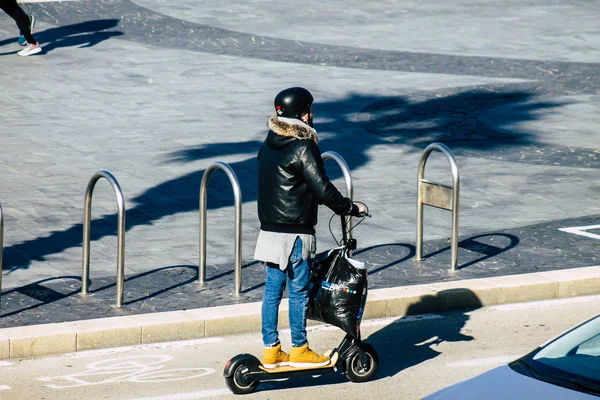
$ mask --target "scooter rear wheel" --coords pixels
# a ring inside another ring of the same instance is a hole
[[[364,382],[368,381],[376,374],[379,360],[377,352],[371,345],[363,343],[361,350],[347,360],[346,369],[346,375],[351,382]]]
[[[230,377],[226,377],[225,379],[227,387],[235,394],[247,394],[251,393],[255,391],[259,383],[259,381],[250,380],[246,378],[246,374],[248,371],[248,366],[241,364],[236,367],[234,373]]]

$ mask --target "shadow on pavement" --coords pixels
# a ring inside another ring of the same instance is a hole
[[[452,289],[461,293],[461,304],[468,308],[459,311],[443,312],[439,314],[428,314],[416,315],[432,305],[436,305],[440,311],[444,311],[446,298],[450,291],[441,291],[435,295],[423,296],[419,302],[409,305],[406,311],[407,316],[400,318],[365,338],[365,342],[374,346],[379,356],[379,368],[374,380],[395,376],[402,371],[434,358],[442,353],[435,348],[442,342],[451,342],[472,341],[477,339],[461,332],[470,318],[467,313],[482,306],[478,297],[471,291],[467,289]],[[275,383],[266,382],[259,385],[258,391],[281,390],[302,387],[335,384],[349,382],[340,372],[315,378],[303,377]],[[344,335],[340,329],[339,334],[340,340]]]
[[[420,301],[409,306],[406,312],[407,316],[400,319],[380,330],[370,335],[365,341],[373,345],[378,352],[380,359],[378,378],[391,377],[406,369],[436,357],[441,353],[435,348],[438,344],[446,342],[472,341],[476,339],[461,332],[469,318],[467,312],[481,307],[482,305],[478,297],[468,289],[454,289],[444,291],[428,296],[423,296]],[[430,314],[416,315],[433,306],[441,311],[445,309],[446,296],[451,292],[460,292],[461,303],[467,308],[461,310],[437,314]]]
[[[90,271],[90,284],[87,296],[81,296],[81,276],[63,276],[40,280],[30,284],[4,291],[1,298],[0,327],[20,326],[44,323],[52,323],[115,316],[190,309],[241,303],[261,300],[264,283],[264,269],[259,262],[242,264],[242,271],[246,277],[242,283],[242,291],[239,297],[234,296],[234,269],[229,266],[210,266],[207,270],[206,284],[200,287],[198,276],[198,265],[176,265],[158,268],[127,277],[124,282],[123,295],[123,308],[118,309],[113,307],[116,301],[116,274],[109,277],[97,277],[98,271]]]
[[[368,273],[372,275],[383,271],[391,267],[395,266],[404,262],[410,260],[415,256],[416,252],[415,246],[410,244],[396,243],[392,243],[388,244],[385,244],[373,246],[361,249],[355,252],[353,256],[358,256],[360,259],[360,255],[366,253],[371,253],[378,250],[383,249],[388,252],[392,249],[399,252],[401,254],[405,252],[407,254],[396,260],[377,267],[368,269]]]
[[[34,32],[34,38],[42,45],[43,53],[47,53],[57,48],[64,47],[72,47],[87,48],[92,47],[110,38],[123,35],[123,32],[117,31],[105,31],[116,27],[119,23],[119,19],[104,19],[102,20],[93,20],[75,24],[46,29],[38,32]],[[17,37],[0,41],[0,47],[9,44],[16,44]],[[0,53],[0,55],[14,54],[16,52],[7,52],[5,53]]]
[[[478,253],[484,255],[467,261],[459,257],[457,264],[457,271],[489,259],[500,254],[508,251],[519,245],[520,239],[515,235],[504,233],[489,233],[474,236],[458,242],[458,247],[468,251],[470,253]],[[434,257],[443,253],[449,254],[451,250],[451,246],[446,246],[429,253],[423,252],[423,261]],[[495,239],[503,238],[508,239],[509,243],[503,247],[490,243]],[[485,239],[485,241],[476,239]]]
[[[81,296],[81,276],[64,276],[40,280],[22,287],[13,288],[2,293],[3,312],[0,317],[9,317],[36,309],[39,314],[48,314],[52,322],[63,322],[59,316],[52,316],[50,309],[59,303],[64,308],[63,312],[77,316],[82,309],[89,308],[87,316],[79,315],[83,319],[105,316],[107,310],[112,311],[110,306],[115,303],[116,295],[116,284],[114,278],[95,278],[91,270],[89,296]],[[191,283],[198,281],[198,270],[196,266],[179,265],[159,268],[128,277],[124,281],[124,299],[123,306],[130,306],[154,298]],[[98,315],[98,305],[105,311]],[[62,300],[66,300],[66,304],[62,304]]]
[[[517,122],[537,119],[540,111],[561,106],[559,102],[535,101],[533,92],[493,92],[475,89],[449,95],[441,98],[435,97],[416,102],[404,97],[392,97],[353,95],[337,101],[315,103],[316,116],[330,122],[317,125],[317,129],[327,133],[320,142],[321,151],[336,151],[342,154],[351,169],[357,169],[368,164],[372,146],[412,145],[419,154],[431,141],[444,141],[454,150],[468,150],[483,154],[502,148],[509,150],[535,141],[534,133],[519,130]],[[133,206],[127,206],[127,231],[135,226],[150,225],[163,217],[198,210],[198,192],[204,169],[200,169],[153,186],[132,199]],[[167,158],[167,162],[189,162],[222,156],[249,154],[247,158],[230,164],[238,176],[244,202],[251,205],[256,201],[256,157],[261,141],[253,139],[244,142],[230,143],[210,143],[173,152]],[[82,224],[74,224],[69,229],[55,231],[46,236],[22,242],[5,248],[5,273],[20,269],[28,269],[32,260],[43,260],[48,256],[82,244]],[[233,206],[233,195],[230,183],[225,174],[217,171],[211,178],[207,205],[210,210]],[[105,236],[116,236],[116,213],[92,221],[91,241],[97,240]],[[88,22],[45,31],[48,38],[64,37],[63,43],[83,43],[74,32],[89,32]],[[483,125],[479,121],[481,112],[509,105],[510,112]],[[117,24],[119,20],[102,20],[91,24],[93,30],[107,29]],[[372,104],[360,112],[359,124],[367,131],[349,131],[343,128],[349,124],[356,127],[356,112],[366,104]],[[328,168],[331,179],[341,178],[342,174],[339,168]]]
[[[3,304],[0,318],[8,317],[41,307],[45,305],[54,303],[78,294],[81,286],[81,277],[75,276],[63,276],[40,280],[27,285],[3,291],[1,298]],[[73,281],[75,284],[65,284],[64,281]]]

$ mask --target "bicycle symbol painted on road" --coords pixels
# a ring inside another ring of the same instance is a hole
[[[38,378],[39,381],[56,382],[44,386],[54,389],[61,389],[121,382],[148,383],[178,381],[203,377],[216,371],[211,368],[189,368],[167,369],[162,364],[174,358],[167,355],[150,355],[148,356],[136,356],[100,361],[87,365],[87,370],[68,375]]]

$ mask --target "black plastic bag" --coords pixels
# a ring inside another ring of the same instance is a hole
[[[339,327],[356,339],[360,338],[359,327],[367,296],[367,273],[364,263],[352,259],[347,256],[347,251],[344,247],[331,250],[325,259],[315,261],[311,270],[312,274],[307,314],[307,318],[319,321]]]

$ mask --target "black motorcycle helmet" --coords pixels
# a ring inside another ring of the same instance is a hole
[[[285,89],[276,95],[274,102],[277,115],[283,117],[300,119],[302,114],[309,112],[310,108],[313,103],[314,99],[310,92],[306,89],[301,87],[293,87],[291,88]]]

